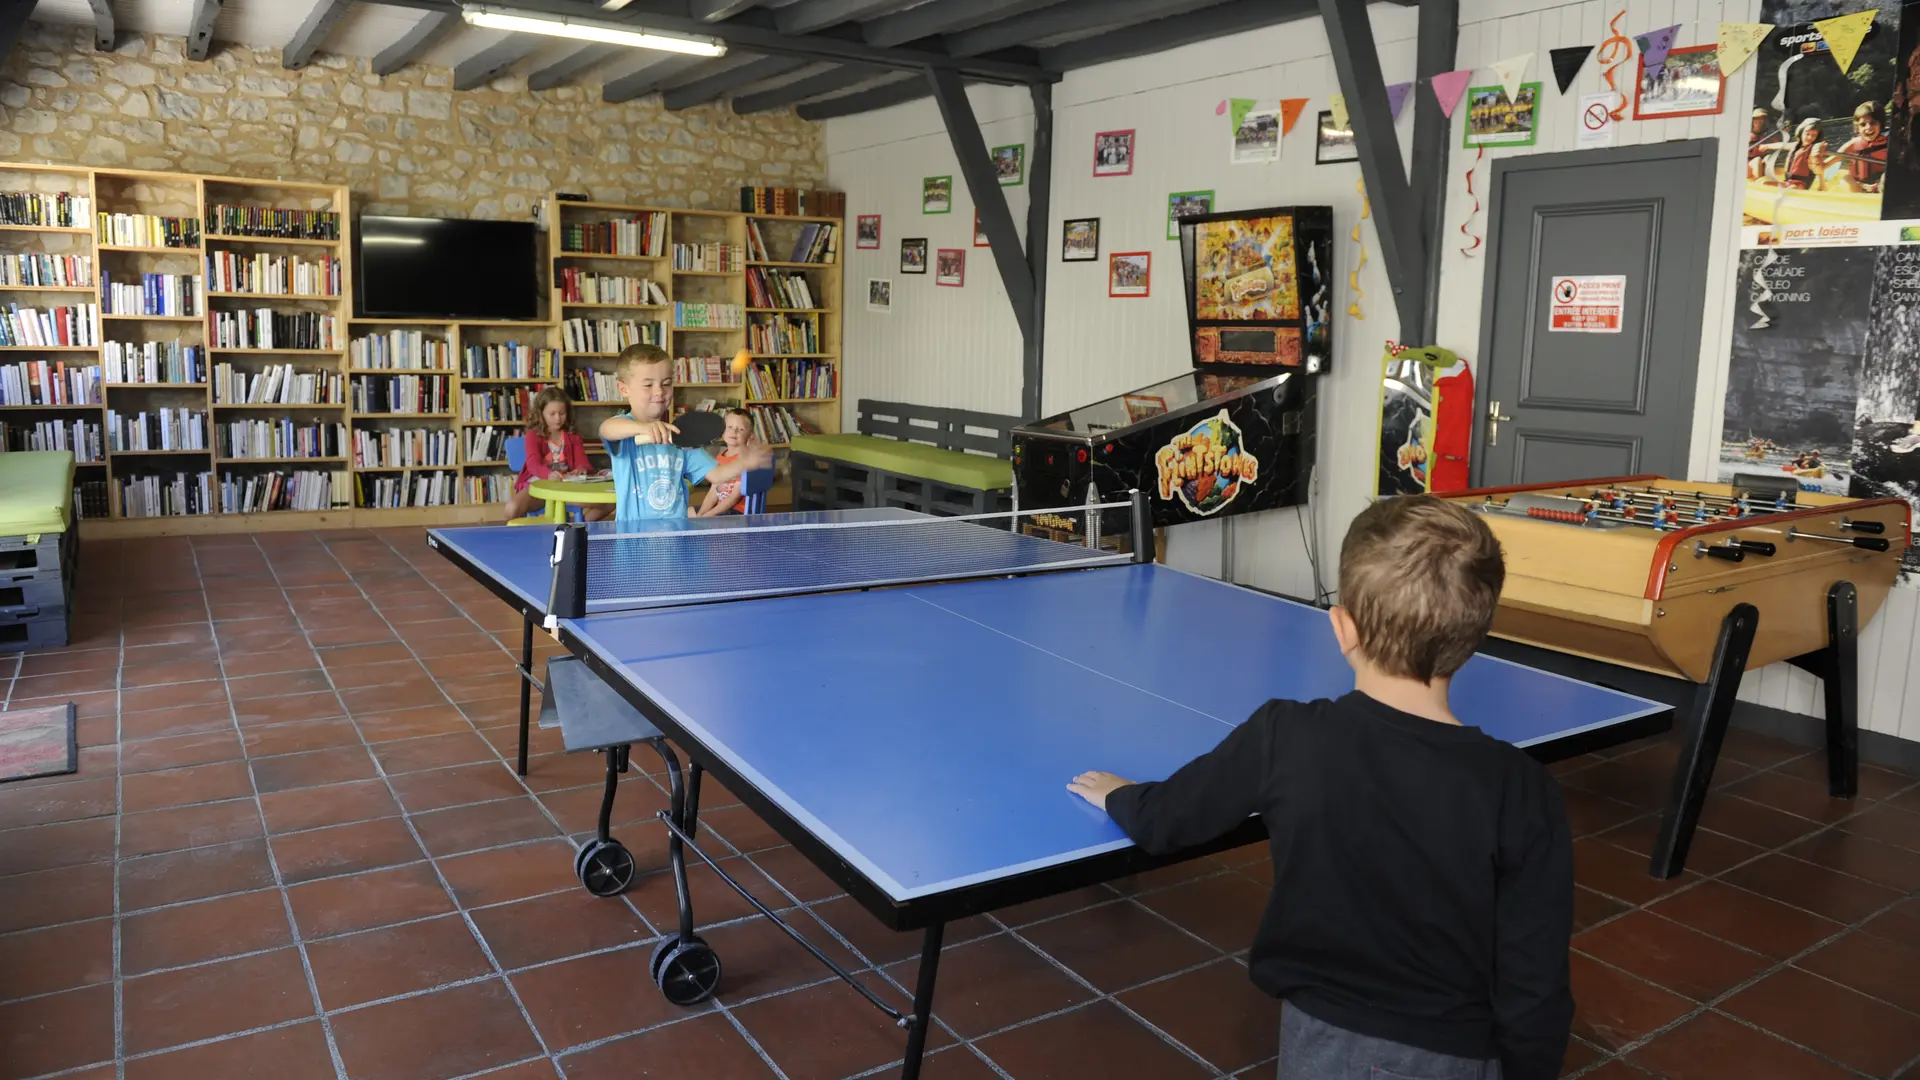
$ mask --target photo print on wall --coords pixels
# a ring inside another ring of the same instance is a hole
[[[856,247],[860,249],[876,249],[880,248],[881,230],[881,215],[861,215],[857,217]]]
[[[927,271],[927,262],[928,240],[924,238],[910,238],[901,240],[900,261],[900,273],[905,274],[917,274],[924,275]]]
[[[960,287],[964,285],[966,254],[965,249],[938,249],[937,253],[935,278],[937,286]]]
[[[1063,221],[1061,262],[1087,261],[1098,261],[1100,218],[1085,219],[1071,219]]]
[[[952,177],[948,175],[923,178],[922,209],[924,214],[946,214],[951,212],[952,186]]]
[[[1133,173],[1136,135],[1135,130],[1119,130],[1095,133],[1093,176],[1098,177],[1123,176]]]

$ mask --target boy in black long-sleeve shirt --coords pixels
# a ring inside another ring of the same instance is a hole
[[[1100,771],[1081,774],[1069,789],[1103,807],[1139,847],[1156,855],[1203,843],[1259,813],[1270,833],[1274,886],[1249,957],[1250,977],[1264,991],[1283,999],[1280,1080],[1365,1076],[1552,1080],[1560,1071],[1572,1017],[1568,952],[1572,918],[1571,842],[1557,785],[1525,752],[1462,724],[1448,709],[1449,678],[1471,657],[1490,626],[1505,573],[1498,542],[1474,513],[1440,499],[1418,496],[1378,501],[1355,519],[1341,548],[1340,605],[1330,611],[1334,633],[1355,674],[1355,691],[1334,701],[1269,701],[1209,752],[1158,783],[1133,783]]]

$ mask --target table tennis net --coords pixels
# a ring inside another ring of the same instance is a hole
[[[1093,506],[961,516],[794,523],[664,532],[589,532],[586,544],[586,613],[1006,575],[1128,563],[1133,556],[1102,543],[1098,528],[1101,510],[1127,509],[1127,502]]]

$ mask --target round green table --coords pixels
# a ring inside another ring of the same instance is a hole
[[[567,505],[574,504],[616,505],[617,499],[613,481],[578,482],[562,480],[543,479],[531,481],[527,488],[528,493],[546,502],[546,523],[564,523],[567,519]]]

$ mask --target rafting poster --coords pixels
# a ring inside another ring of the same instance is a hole
[[[1920,514],[1920,246],[1876,248],[1872,310],[1864,359],[1857,380],[1856,418],[1848,495],[1857,498],[1899,497],[1907,500]],[[1920,573],[1920,548],[1908,548],[1905,570]]]
[[[1749,128],[1743,223],[1743,247],[1794,244],[1823,226],[1837,226],[1841,243],[1879,243],[1881,230],[1864,227],[1883,221],[1882,202],[1888,179],[1890,144],[1888,115],[1895,89],[1902,9],[1884,0],[1764,0],[1759,20],[1778,26],[1754,56],[1754,96]],[[1844,71],[1815,22],[1877,8],[1877,12],[1848,69]],[[1800,236],[1782,238],[1781,231],[1795,227]]]

